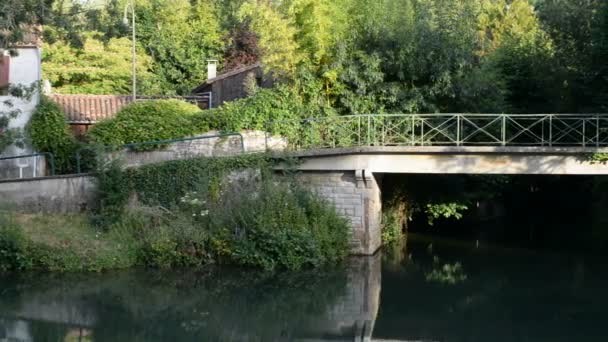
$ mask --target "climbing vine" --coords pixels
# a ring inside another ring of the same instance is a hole
[[[15,100],[30,101],[38,89],[38,83],[36,82],[28,86],[10,84],[7,89],[7,94],[9,97],[0,103],[0,154],[2,154],[7,147],[15,144],[21,148],[25,143],[25,137],[22,129],[10,127],[10,122],[22,114],[22,110],[15,105]]]

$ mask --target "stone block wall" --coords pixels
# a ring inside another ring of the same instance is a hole
[[[334,205],[339,213],[348,219],[352,226],[351,245],[352,254],[359,255],[372,255],[381,247],[381,194],[378,179],[372,174],[363,170],[334,172],[310,171],[302,172],[297,176],[300,182]]]
[[[95,189],[95,178],[89,175],[78,175],[74,176],[65,176],[38,178],[8,181],[0,181],[0,206],[7,206],[11,209],[17,210],[22,212],[45,213],[76,213],[84,211],[91,208],[94,203]]]
[[[280,150],[285,148],[287,142],[283,139],[278,137],[272,137],[266,138],[265,132],[259,131],[242,132],[243,140],[238,136],[232,136],[176,142],[169,145],[162,149],[141,152],[131,151],[123,151],[118,155],[124,160],[126,167],[132,167],[173,160],[189,159],[194,157],[231,156],[242,154],[243,150],[247,153],[262,152],[266,151],[267,145],[270,150]],[[219,132],[209,132],[203,135],[217,135]]]

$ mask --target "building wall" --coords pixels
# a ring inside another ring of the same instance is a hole
[[[214,108],[220,106],[225,102],[237,100],[248,96],[245,85],[248,77],[252,77],[256,80],[259,87],[266,88],[272,87],[273,83],[271,79],[264,76],[262,68],[259,67],[248,71],[240,73],[215,81],[212,85],[211,89],[213,96],[212,104]]]
[[[10,58],[9,85],[21,85],[25,87],[29,87],[36,84],[41,78],[41,60],[40,49],[36,47],[17,48],[18,55]],[[35,109],[39,102],[39,93],[37,90],[29,99],[4,95],[0,95],[0,113],[5,113],[16,109],[19,110],[18,116],[9,122],[9,129],[24,129],[31,117]],[[24,177],[30,177],[33,175],[42,175],[44,171],[44,158],[34,157],[33,158],[17,159],[0,161],[0,179],[13,178],[18,178],[20,174],[20,169]],[[12,145],[0,152],[0,157],[22,155],[32,153],[32,147],[27,145],[21,146]],[[9,100],[13,106],[4,103]]]
[[[27,87],[41,80],[41,52],[39,48],[31,47],[26,48],[17,48],[18,55],[11,58],[9,81],[11,85],[22,85]],[[39,94],[37,93],[30,99],[17,98],[9,96],[0,96],[0,111],[3,112],[9,110],[8,106],[3,103],[7,100],[12,101],[14,105],[13,109],[16,108],[21,110],[21,114],[16,118],[11,121],[9,128],[23,128],[28,122],[39,101]]]

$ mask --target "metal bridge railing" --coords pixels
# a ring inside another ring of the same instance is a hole
[[[603,147],[608,146],[608,114],[370,114],[366,115],[337,116],[286,121],[267,122],[267,131],[287,138],[290,148],[296,150],[322,148],[369,146],[542,146]]]
[[[28,158],[34,158],[42,156],[46,157],[47,162],[49,163],[50,169],[50,176],[55,176],[55,158],[54,154],[46,152],[41,153],[37,153],[21,155],[5,157],[0,157],[0,161],[7,160],[14,160]],[[33,177],[37,177],[37,169],[35,165],[31,167],[33,167]],[[22,178],[21,169],[19,166],[20,170],[20,178]],[[45,176],[44,174],[39,176]]]
[[[75,154],[76,164],[76,169],[78,174],[82,173],[82,151],[94,151],[100,150],[104,152],[122,149],[134,149],[143,146],[161,146],[179,142],[203,140],[236,136],[240,137],[240,146],[243,153],[245,152],[244,139],[243,135],[240,133],[223,133],[225,134],[208,135],[177,139],[161,140],[148,141],[121,145],[109,145],[87,146],[78,149]]]

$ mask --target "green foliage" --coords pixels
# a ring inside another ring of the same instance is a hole
[[[26,129],[29,137],[35,150],[41,152],[48,152],[53,154],[55,158],[55,165],[57,174],[65,174],[75,171],[75,153],[79,146],[73,136],[69,131],[69,127],[66,122],[65,115],[58,106],[54,102],[43,96]]]
[[[84,41],[83,47],[78,49],[61,40],[43,46],[43,77],[49,80],[57,93],[72,94],[129,94],[132,90],[132,61],[131,42],[126,38],[113,38],[105,43],[101,32],[86,32],[83,37]],[[156,76],[149,71],[151,64],[151,59],[140,50],[137,55],[137,78],[139,94],[158,94]]]
[[[128,181],[124,173],[118,160],[112,160],[102,165],[97,171],[97,189],[96,187],[98,203],[96,221],[97,225],[103,227],[107,227],[119,221],[124,213],[125,207],[129,199],[130,191],[129,193]]]
[[[412,212],[411,204],[404,193],[402,189],[396,189],[396,191],[392,191],[393,189],[388,191],[388,196],[390,199],[384,201],[382,206],[383,210],[382,215],[382,239],[383,245],[388,246],[395,245],[402,241],[406,233],[408,221],[411,218]]]
[[[36,26],[42,24],[45,19],[45,15],[52,4],[53,0],[3,0],[0,6],[0,35],[0,54],[6,49],[10,49],[13,44],[24,41],[27,36],[32,33],[31,28]]]
[[[290,20],[283,17],[276,7],[270,2],[259,2],[252,0],[245,3],[241,8],[239,14],[242,20],[248,20],[253,31],[258,35],[259,39],[258,45],[262,52],[262,60],[266,69],[272,72],[279,77],[292,77],[295,73],[297,65],[300,63],[303,57],[298,50],[298,45],[295,37],[297,32]]]
[[[608,107],[606,94],[608,89],[608,83],[606,61],[608,49],[606,44],[608,33],[608,2],[601,0],[539,0],[536,5],[537,11],[544,28],[553,40],[555,47],[555,54],[551,62],[552,71],[551,80],[555,85],[550,96],[556,111],[568,113],[605,112]]]
[[[22,271],[35,270],[64,272],[87,271],[98,271],[131,267],[137,261],[135,251],[137,246],[131,234],[125,234],[123,229],[114,229],[107,233],[94,230],[87,222],[84,216],[38,215],[12,215],[6,212],[0,212],[0,271]]]
[[[221,252],[234,263],[267,269],[288,269],[293,270],[335,263],[343,259],[348,251],[348,225],[345,219],[339,216],[333,207],[305,190],[291,184],[274,179],[269,179],[260,183],[249,183],[229,187],[216,203],[211,202],[206,212],[211,231],[216,231],[218,237],[213,241],[214,245],[222,246]]]
[[[21,270],[29,268],[30,262],[28,256],[26,240],[18,226],[10,216],[6,213],[0,211],[0,272],[15,270]]]
[[[454,202],[449,203],[430,203],[426,205],[425,211],[427,215],[428,219],[428,224],[432,226],[436,220],[442,218],[446,219],[450,218],[461,219],[463,216],[462,211],[468,210],[468,206],[460,203]]]
[[[604,164],[608,163],[608,154],[604,153],[597,153],[593,154],[588,157],[588,161],[595,164],[596,163]]]
[[[222,179],[235,170],[246,169],[263,169],[270,165],[266,155],[249,154],[236,157],[196,158],[185,160],[177,160],[154,165],[146,165],[138,168],[128,169],[121,175],[116,177],[124,179],[126,183],[125,191],[135,193],[140,201],[146,205],[159,205],[169,208],[177,203],[187,193],[199,188],[205,179],[205,185],[214,196],[218,195],[218,189]],[[115,203],[120,204],[125,202],[118,201]]]
[[[608,108],[607,43],[608,4],[601,0],[387,0],[372,2],[361,0],[295,0],[273,1],[236,0],[139,0],[137,4],[137,39],[142,48],[138,54],[140,88],[144,93],[185,94],[206,78],[205,59],[216,58],[227,69],[260,61],[284,84],[315,112],[331,111],[345,114],[379,112],[601,112]],[[130,89],[129,27],[119,23],[122,13],[122,1],[110,0],[102,7],[70,0],[58,2],[46,15],[45,36],[47,44],[44,69],[57,89],[67,92],[128,93]],[[13,41],[23,32],[16,23],[37,23],[42,18],[40,9],[49,6],[9,1],[0,13],[10,19],[0,23],[14,32]]]
[[[7,90],[6,96],[0,103],[0,154],[3,153],[6,148],[12,145],[23,148],[25,144],[25,136],[22,128],[18,127],[10,127],[10,122],[22,114],[22,109],[16,105],[15,101],[22,101],[26,102],[31,101],[39,89],[38,86],[38,82],[34,82],[30,85],[16,84],[9,84]],[[5,90],[0,88],[0,95],[2,90]]]
[[[288,87],[280,85],[272,89],[259,89],[254,95],[247,98],[236,101],[225,103],[222,107],[213,110],[212,115],[214,115],[216,122],[211,124],[214,128],[227,132],[238,132],[242,130],[265,130],[269,128],[265,125],[269,122],[276,121],[294,120],[311,115],[318,116],[319,112],[314,112],[315,108],[308,107],[298,95]],[[273,125],[271,133],[288,133],[290,129],[293,129],[293,122],[286,125]]]
[[[224,43],[223,39],[224,33],[220,26],[219,19],[217,15],[218,9],[214,0],[175,0],[165,1],[147,1],[138,4],[138,35],[140,41],[152,59],[150,69],[160,79],[161,93],[174,93],[186,95],[207,77],[207,59],[219,59],[223,54]]]
[[[170,162],[122,171],[108,168],[100,177],[100,186],[101,216],[109,227],[130,228],[140,245],[138,254],[140,262],[149,266],[162,267],[195,266],[217,261],[268,269],[297,269],[334,263],[342,259],[348,251],[348,224],[329,204],[290,182],[269,177],[269,162],[264,155],[246,155],[232,158],[203,158]],[[130,194],[135,195],[139,203],[145,207],[139,210],[127,209],[126,205]]]
[[[131,104],[120,110],[115,117],[99,123],[88,133],[88,138],[95,144],[118,146],[130,143],[188,137],[200,133],[208,131],[209,127],[207,122],[202,120],[195,120],[195,116],[200,114],[199,107],[177,100],[158,100],[156,101],[144,101]],[[157,148],[153,145],[145,145],[137,148],[139,150],[147,150]]]

